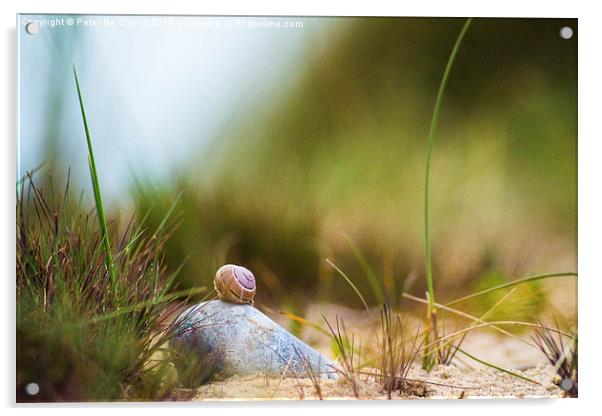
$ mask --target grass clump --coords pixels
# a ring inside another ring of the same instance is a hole
[[[74,68],[75,80],[88,148],[88,158],[96,210],[85,207],[81,198],[75,202],[71,197],[68,178],[63,194],[55,194],[51,178],[47,190],[37,186],[31,173],[20,181],[17,197],[17,259],[16,282],[17,304],[17,401],[90,401],[162,399],[171,394],[167,375],[172,371],[168,362],[160,357],[163,346],[175,331],[178,322],[172,319],[166,306],[175,296],[167,294],[174,284],[174,274],[167,275],[161,260],[163,247],[168,236],[165,231],[168,218],[164,218],[159,227],[150,231],[133,219],[122,229],[111,233],[104,212],[98,175],[79,82]],[[30,382],[39,385],[39,394],[28,395],[25,388]]]
[[[331,325],[329,321],[323,316],[323,318],[327,325],[335,345],[336,352],[335,356],[337,357],[341,368],[337,371],[350,386],[355,397],[359,399],[359,377],[360,364],[359,360],[361,356],[361,341],[356,350],[355,334],[349,335],[343,320],[336,316],[335,325]]]
[[[166,235],[153,236],[132,220],[121,233],[113,234],[116,250],[113,262],[116,277],[114,287],[107,266],[102,232],[97,227],[93,211],[87,210],[80,201],[72,201],[68,187],[59,199],[39,189],[30,175],[22,184],[17,203],[17,268],[16,272],[17,302],[17,401],[89,401],[122,400],[127,393],[138,399],[161,399],[168,393],[163,377],[170,368],[165,362],[148,364],[174,330],[174,324],[169,324],[165,295],[172,285],[173,277],[166,276],[161,261],[161,251]],[[41,387],[38,396],[27,396],[25,386],[33,381]]]
[[[419,333],[419,329],[413,337],[409,338],[406,335],[406,329],[402,324],[400,316],[398,315],[393,316],[389,306],[386,303],[381,310],[380,364],[380,382],[389,399],[391,399],[393,392],[397,391],[401,394],[408,386],[408,380],[409,373],[421,350],[422,343],[424,339],[420,340]]]
[[[576,334],[568,334],[561,332],[557,324],[555,329],[547,327],[538,329],[533,338],[537,347],[545,356],[548,361],[554,368],[556,375],[554,382],[560,386],[569,397],[578,397],[578,339]]]

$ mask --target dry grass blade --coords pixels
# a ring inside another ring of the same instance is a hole
[[[503,325],[511,325],[525,326],[534,328],[545,329],[573,338],[573,336],[565,332],[540,324],[536,324],[524,322],[516,321],[493,321],[479,324],[459,330],[441,337],[438,341],[434,341],[427,345],[421,348],[428,348],[434,346],[439,342],[452,338],[454,338],[465,333],[482,328]]]
[[[367,312],[371,311],[370,310],[367,303],[359,290],[349,277],[337,266],[331,261],[328,259],[326,259],[326,262],[336,270],[345,280],[348,283],[358,296],[362,302]]]
[[[514,321],[509,321],[489,322],[459,310],[442,304],[436,303],[436,307],[443,310],[448,311],[457,315],[476,322],[480,324],[479,328],[484,327],[488,327],[508,336],[518,340],[531,346],[536,348],[536,345],[505,330],[497,325],[499,324],[514,325],[542,328],[547,328],[541,324],[535,324],[526,322]],[[401,295],[405,298],[426,304],[429,301],[405,293]],[[548,329],[566,336],[571,336],[569,333],[563,332],[558,329],[549,328]],[[472,328],[474,328],[473,324]]]
[[[440,342],[439,348],[437,348],[437,352],[438,360],[439,364],[444,365],[450,365],[455,357],[460,347],[464,341],[467,333],[463,333],[457,343],[452,339]],[[441,333],[444,337],[446,333],[445,324],[446,322],[442,321],[441,328],[442,328]],[[439,334],[439,330],[437,333]]]
[[[294,357],[292,354],[288,361],[281,374],[278,383],[276,387],[273,391],[271,397],[272,398],[274,398],[276,394],[279,390],[283,380],[287,372]]]
[[[327,336],[331,336],[331,333],[319,325],[307,319],[297,315],[289,311],[285,311],[273,309],[265,305],[261,305],[261,309],[269,313],[275,314],[279,314],[285,317],[290,320],[298,323],[304,325],[308,326]]]
[[[350,236],[346,234],[343,234],[343,238],[347,241],[348,244],[351,249],[354,256],[357,260],[363,270],[366,277],[372,289],[373,294],[378,303],[381,304],[385,302],[385,294],[382,287],[379,279],[360,249]]]

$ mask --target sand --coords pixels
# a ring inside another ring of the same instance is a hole
[[[415,381],[410,381],[404,392],[395,392],[391,395],[393,400],[408,399],[438,399],[505,398],[556,398],[563,397],[563,392],[552,381],[554,369],[550,366],[539,366],[520,373],[540,383],[534,384],[489,368],[469,371],[463,370],[453,366],[439,366],[428,375],[420,369],[413,369],[408,376]],[[175,393],[174,399],[185,399],[197,401],[226,400],[320,400],[316,388],[310,379],[301,379],[273,377],[258,374],[253,376],[237,376],[221,381],[216,381],[194,390],[181,389]],[[324,400],[387,399],[387,395],[373,376],[360,376],[357,381],[358,393],[356,397],[349,381],[344,379],[336,380],[320,380],[319,385]]]

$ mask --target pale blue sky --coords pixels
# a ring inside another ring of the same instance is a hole
[[[323,35],[333,20],[312,18],[150,17],[28,15],[21,15],[18,29],[19,77],[19,175],[35,167],[45,159],[46,144],[54,124],[63,166],[70,166],[76,179],[88,174],[85,140],[71,68],[74,63],[78,69],[101,181],[108,198],[115,200],[129,186],[131,171],[160,179],[179,165],[190,162],[230,122],[233,115],[246,107],[261,106],[301,75],[308,55],[318,43],[324,43]],[[41,26],[39,33],[32,35],[25,33],[25,24],[34,18]],[[290,21],[303,27],[283,28]],[[49,102],[54,90],[57,101]]]

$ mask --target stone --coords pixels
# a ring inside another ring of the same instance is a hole
[[[174,361],[181,381],[188,386],[197,386],[212,379],[259,373],[297,377],[307,376],[310,371],[323,378],[338,378],[336,363],[318,352],[296,337],[251,305],[230,303],[219,300],[211,300],[191,307],[180,315],[178,328],[170,343],[173,351]]]

